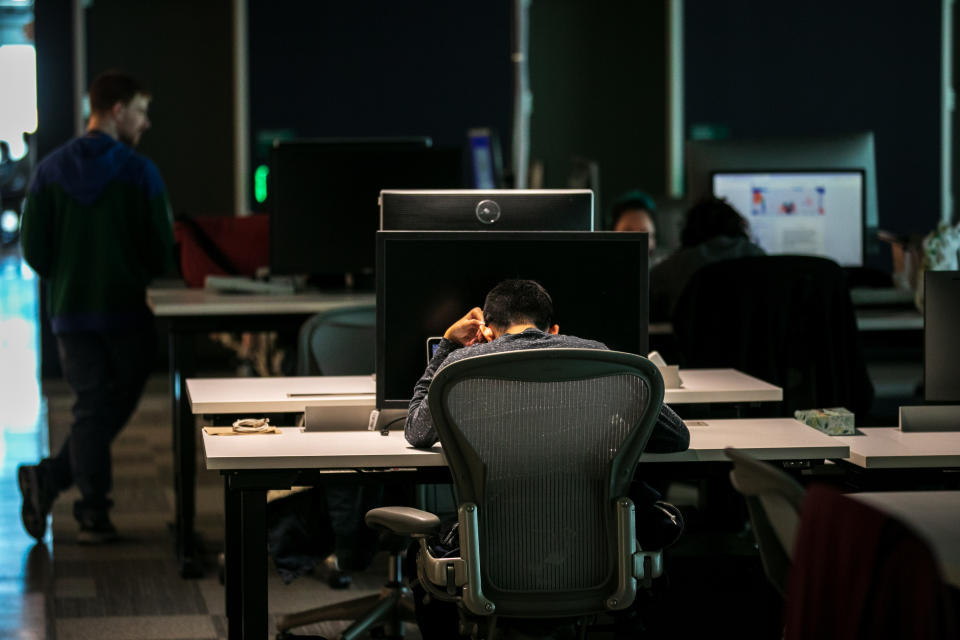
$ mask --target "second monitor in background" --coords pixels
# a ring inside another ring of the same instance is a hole
[[[865,176],[862,170],[844,169],[840,170],[811,170],[719,171],[712,174],[712,190],[714,196],[725,198],[749,223],[755,241],[769,254],[788,254],[811,255],[829,258],[846,267],[862,267],[864,258],[865,214]]]
[[[452,231],[592,231],[594,227],[594,199],[592,191],[579,189],[561,190],[385,190],[380,193],[380,230]]]
[[[377,234],[377,332],[376,373],[377,408],[382,409],[406,409],[415,384],[425,369],[424,345],[429,337],[440,336],[472,307],[482,307],[486,293],[502,280],[513,278],[537,280],[552,296],[555,320],[561,333],[604,342],[611,349],[645,355],[648,350],[648,289],[647,234],[641,233],[585,232],[435,232],[382,231]]]
[[[423,139],[389,139],[325,140],[278,142],[272,151],[270,172],[272,209],[270,223],[271,273],[275,275],[342,276],[346,274],[372,274],[375,260],[375,233],[378,228],[377,196],[382,188],[455,188],[463,185],[462,150],[430,148]]]

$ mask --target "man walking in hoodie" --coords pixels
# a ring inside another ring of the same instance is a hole
[[[151,95],[131,76],[110,71],[95,78],[89,89],[91,113],[86,134],[63,145],[39,163],[31,184],[22,223],[21,240],[24,258],[41,277],[46,287],[48,312],[57,341],[64,378],[76,394],[70,433],[57,455],[19,468],[18,479],[23,499],[22,518],[26,531],[40,541],[44,536],[49,512],[57,494],[76,484],[82,497],[74,504],[74,515],[79,524],[78,543],[102,543],[118,536],[109,516],[112,479],[110,445],[136,407],[151,367],[156,343],[152,317],[145,301],[145,287],[151,279],[165,272],[172,258],[172,223],[167,193],[155,164],[132,149],[150,124],[147,113]]]

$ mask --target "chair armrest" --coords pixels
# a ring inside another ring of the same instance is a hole
[[[439,519],[435,514],[409,507],[396,506],[370,509],[366,514],[365,519],[367,526],[376,529],[385,529],[400,535],[409,535],[415,537],[421,537],[438,533],[441,524]]]

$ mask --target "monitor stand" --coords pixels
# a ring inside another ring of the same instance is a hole
[[[951,405],[929,405],[901,406],[899,410],[899,427],[901,431],[960,431],[960,403]]]

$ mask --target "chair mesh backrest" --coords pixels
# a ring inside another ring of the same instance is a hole
[[[500,591],[561,591],[597,588],[609,580],[614,569],[612,507],[609,494],[611,464],[621,445],[646,413],[651,397],[644,379],[631,374],[621,373],[602,377],[556,382],[540,382],[470,377],[451,383],[445,403],[451,423],[484,464],[485,472],[479,514],[481,570],[483,581]]]
[[[360,375],[372,373],[375,368],[375,308],[372,306],[353,308],[319,314],[306,322],[301,329],[298,368],[298,375]]]

